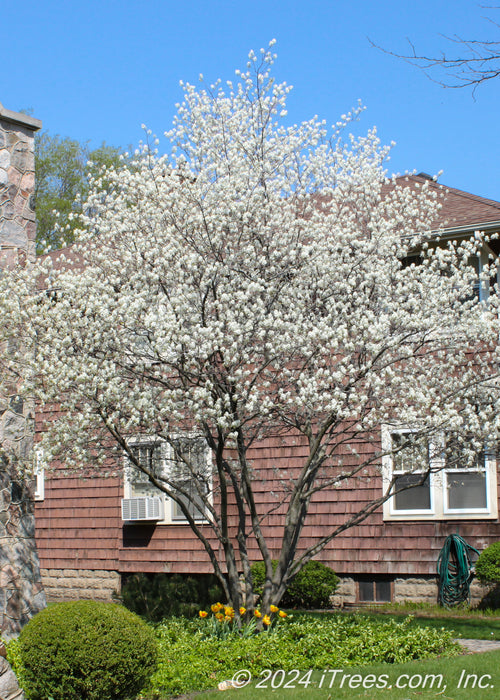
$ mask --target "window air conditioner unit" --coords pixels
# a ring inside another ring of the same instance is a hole
[[[158,521],[164,519],[163,506],[163,500],[158,497],[136,497],[132,498],[126,498],[122,499],[122,521]]]

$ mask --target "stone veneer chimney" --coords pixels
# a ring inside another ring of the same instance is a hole
[[[41,120],[5,109],[0,102],[0,248],[2,252],[2,258],[16,258],[20,254],[33,260],[35,253],[35,239],[36,231],[34,197],[35,174],[34,169],[34,135],[42,126]]]
[[[35,544],[34,511],[32,479],[19,477],[15,468],[16,462],[30,459],[33,444],[34,410],[32,402],[18,393],[15,383],[9,384],[5,382],[4,395],[0,394],[0,635],[8,637],[15,635],[33,614],[45,606],[45,597],[40,581],[39,563]],[[34,162],[34,133],[41,128],[41,120],[5,109],[0,102],[0,269],[20,263],[24,265],[34,261],[36,248],[35,239],[36,232],[34,190],[35,181]]]

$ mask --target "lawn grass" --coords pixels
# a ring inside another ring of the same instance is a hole
[[[477,617],[482,618],[487,617],[500,618],[500,609],[486,608],[488,609],[472,608],[466,604],[461,604],[450,608],[446,608],[437,604],[432,604],[425,602],[408,602],[404,603],[388,603],[373,605],[368,605],[362,609],[372,612],[377,612],[397,614],[411,614],[419,616],[436,617],[454,617],[473,618]]]
[[[308,687],[298,684],[289,673],[283,680],[279,674],[275,676],[273,689],[271,680],[260,682],[267,687],[258,688],[254,682],[244,688],[227,690],[224,697],[229,699],[248,700],[272,698],[276,700],[424,700],[432,699],[451,700],[496,700],[500,695],[500,651],[479,654],[412,662],[404,664],[381,664],[363,667],[340,669],[333,681],[331,673],[313,672]],[[220,691],[196,693],[196,700],[213,700],[220,697]],[[387,686],[377,689],[376,684]],[[281,687],[288,682],[289,688]],[[323,686],[319,687],[323,676]]]

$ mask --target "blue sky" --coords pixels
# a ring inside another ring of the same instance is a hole
[[[383,142],[397,141],[389,166],[390,172],[423,171],[433,175],[442,170],[441,183],[500,200],[500,144],[498,122],[500,110],[500,78],[479,88],[474,99],[469,89],[446,90],[428,80],[419,70],[370,46],[368,38],[392,51],[405,52],[407,36],[421,53],[436,53],[449,47],[442,34],[478,38],[494,38],[495,27],[483,17],[488,12],[471,0],[275,0],[243,2],[223,0],[85,0],[23,0],[22,4],[2,1],[0,100],[7,109],[31,108],[48,131],[98,145],[103,141],[123,148],[140,142],[142,122],[159,135],[170,127],[176,104],[181,98],[179,79],[196,82],[201,72],[210,83],[217,78],[232,79],[236,68],[244,68],[249,50],[267,46],[270,39],[277,38],[275,76],[295,86],[289,100],[289,121],[298,122],[317,114],[332,124],[361,99],[367,108],[355,130],[360,133],[375,125]]]

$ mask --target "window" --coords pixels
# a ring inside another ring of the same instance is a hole
[[[150,472],[156,477],[160,478],[165,468],[164,459],[164,452],[162,443],[160,441],[150,440],[152,441],[138,442],[131,445],[131,449],[135,457],[141,466]],[[128,462],[129,476],[130,482],[136,486],[143,485],[147,487],[150,483],[147,475]]]
[[[468,455],[461,444],[454,437],[449,437],[445,442],[445,468],[443,473],[445,497],[445,512],[451,513],[466,510],[470,512],[482,512],[488,509],[488,490],[487,463],[494,457],[483,452],[478,455]]]
[[[204,519],[204,505],[203,500],[209,491],[209,483],[207,451],[206,441],[199,438],[181,437],[173,440],[172,448],[170,452],[170,471],[174,476],[175,482],[186,495],[181,495],[181,499],[191,515],[196,519]],[[173,501],[172,506],[172,521],[186,520],[179,503]]]
[[[477,455],[463,442],[451,436],[442,436],[428,440],[410,429],[393,428],[385,425],[382,430],[382,448],[385,454],[382,462],[384,491],[388,488],[393,479],[393,497],[384,503],[384,519],[414,520],[427,519],[496,518],[498,514],[497,503],[496,458],[491,453],[483,452]]]
[[[431,497],[430,478],[426,473],[429,460],[427,440],[419,439],[412,440],[412,433],[408,431],[391,432],[390,438],[393,455],[392,475],[396,478],[394,488],[396,492],[394,499],[394,509],[400,512],[410,511],[425,512],[431,511]]]
[[[473,289],[472,294],[467,298],[472,299],[476,298],[482,301],[486,301],[494,290],[494,286],[498,281],[498,274],[490,272],[489,280],[485,279],[481,280],[480,276],[485,273],[488,265],[491,265],[491,256],[497,257],[486,243],[479,252],[468,259],[468,264],[474,271],[475,280],[473,284]]]
[[[35,501],[43,501],[45,496],[44,489],[44,485],[45,477],[44,473],[45,469],[44,467],[45,463],[43,451],[40,447],[34,450],[34,463],[33,467],[34,485],[34,491],[33,496]]]
[[[170,444],[161,439],[148,437],[134,439],[130,446],[137,460],[160,481],[164,481],[170,489],[178,489],[180,498],[192,516],[197,520],[206,520],[204,497],[210,493],[211,475],[209,450],[204,439],[191,436],[180,436],[173,439]],[[159,499],[161,503],[161,508],[154,507],[155,503],[142,504],[148,513],[154,513],[154,517],[137,517],[137,519],[152,519],[163,524],[186,523],[186,518],[178,502],[168,497],[150,482],[148,476],[139,470],[125,456],[125,469],[124,500],[137,499]],[[132,509],[128,508],[122,512],[130,513]]]
[[[391,602],[392,598],[392,579],[380,577],[376,579],[365,577],[360,577],[358,581],[358,602],[376,602],[380,603],[387,602]]]

